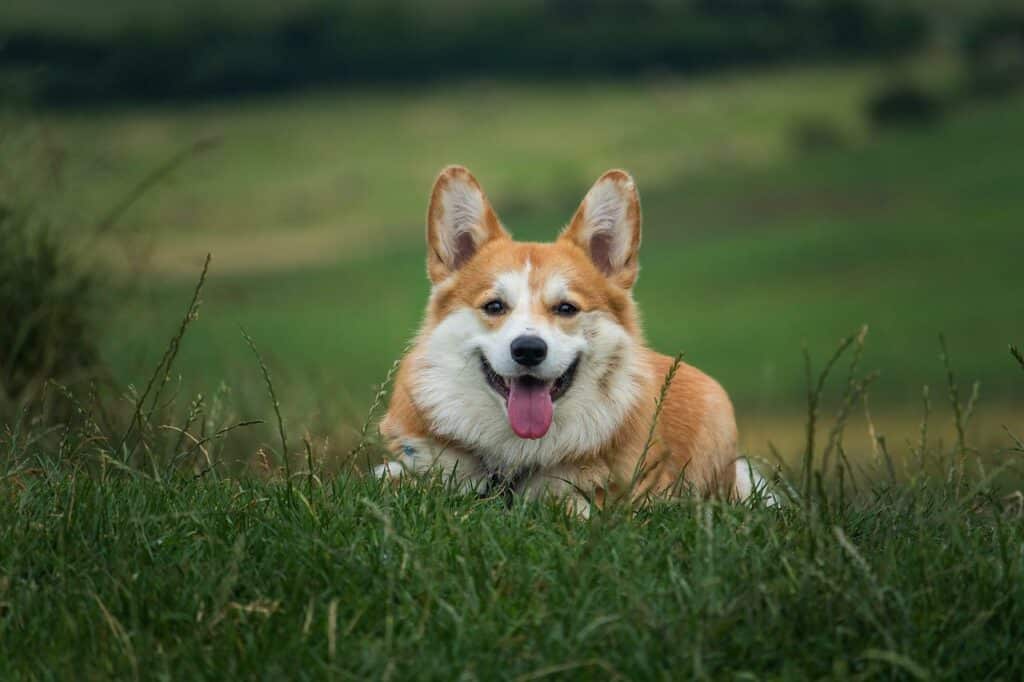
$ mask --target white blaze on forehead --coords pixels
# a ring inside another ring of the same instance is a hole
[[[528,260],[523,270],[505,272],[498,275],[495,280],[495,288],[497,295],[503,299],[510,307],[515,308],[523,307],[528,309],[531,296],[529,285],[529,277],[531,269],[531,265]]]
[[[646,367],[631,335],[609,315],[583,316],[571,331],[549,322],[544,314],[537,315],[539,299],[550,305],[559,301],[546,298],[571,294],[570,270],[552,273],[530,290],[530,264],[520,268],[497,273],[491,283],[494,295],[507,303],[510,309],[497,326],[487,324],[481,312],[466,305],[448,313],[435,328],[427,330],[417,345],[411,391],[414,402],[428,419],[432,434],[463,443],[491,469],[512,471],[528,467],[547,467],[579,454],[593,452],[608,442],[641,396]],[[542,440],[519,439],[512,431],[507,414],[507,400],[490,386],[479,366],[480,355],[506,381],[529,374],[547,382],[554,382],[579,360],[571,387],[554,405],[552,428]],[[521,334],[538,335],[546,342],[548,351],[541,365],[523,368],[511,355],[511,342]],[[618,368],[608,379],[609,357],[618,357]],[[438,285],[438,291],[449,285]]]

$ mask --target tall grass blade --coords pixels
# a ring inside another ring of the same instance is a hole
[[[1011,354],[1015,359],[1018,363],[1023,370],[1024,368],[1024,354],[1020,349],[1013,345],[1009,345],[1009,350]]]
[[[944,334],[939,334],[939,340],[942,359],[946,373],[949,400],[953,412],[956,435],[956,441],[954,453],[954,475],[957,481],[958,498],[960,488],[962,487],[967,448],[966,443],[964,415],[961,406],[958,386],[951,362],[946,341]]]
[[[170,371],[178,352],[182,340],[189,326],[198,317],[198,310],[201,302],[199,297],[205,283],[212,255],[208,253],[205,259],[204,264],[185,314],[180,323],[177,331],[171,339],[164,354],[150,378],[143,392],[136,401],[136,405],[133,415],[125,432],[119,440],[117,452],[122,452],[133,430],[141,428],[145,404],[158,380],[161,382],[155,393],[151,395],[149,417],[155,409],[157,402],[170,376]]]
[[[379,384],[368,412],[360,427],[357,443],[350,451],[348,455],[348,461],[353,462],[368,447],[370,438],[370,429],[376,415],[381,407],[404,357],[411,346],[407,346],[400,356],[390,366],[383,381]],[[366,463],[368,473],[373,470],[371,463],[368,459]]]
[[[866,327],[862,327],[858,332],[842,339],[818,376],[817,381],[812,381],[812,364],[809,351],[805,345],[803,349],[806,381],[807,385],[807,402],[808,416],[806,428],[806,443],[804,453],[802,479],[803,477],[802,494],[805,501],[809,504],[812,492],[816,431],[820,402],[826,381],[831,371],[840,358],[851,345],[866,332]]]
[[[284,421],[280,411],[280,404],[268,369],[256,346],[255,342],[245,329],[240,327],[241,332],[256,359],[261,371],[271,402],[276,418],[281,449],[280,454],[284,465],[289,502],[292,498],[292,483],[290,463]]]
[[[628,490],[628,498],[631,499],[637,484],[646,473],[645,468],[649,453],[654,444],[657,425],[670,387],[681,364],[684,353],[678,352],[663,381],[655,402],[655,408],[643,448],[634,468]]]

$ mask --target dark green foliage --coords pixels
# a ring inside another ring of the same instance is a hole
[[[100,368],[99,347],[103,323],[111,318],[101,310],[107,290],[92,263],[96,237],[112,231],[125,212],[185,161],[209,147],[211,142],[203,139],[181,151],[146,175],[108,210],[95,226],[83,225],[77,216],[68,220],[72,224],[53,229],[46,205],[59,202],[63,175],[61,150],[43,149],[47,157],[42,174],[45,182],[38,182],[39,172],[32,161],[36,148],[32,141],[21,152],[16,173],[6,177],[0,192],[0,418],[8,416],[36,399],[49,380],[65,388],[106,374]],[[31,180],[20,183],[8,181],[13,177],[26,177]]]
[[[1024,85],[1024,11],[1004,9],[985,15],[966,31],[964,43],[968,73],[968,88],[974,94],[989,95],[1003,94]]]
[[[33,69],[35,97],[52,105],[132,99],[168,99],[302,88],[314,85],[353,82],[402,81],[503,74],[531,77],[634,74],[657,68],[693,72],[742,64],[902,53],[916,49],[926,37],[925,19],[910,9],[893,9],[866,0],[704,3],[564,2],[423,3],[407,0],[381,2],[308,2],[263,21],[250,19],[247,12],[212,6],[190,20],[167,26],[136,21],[101,34],[47,29],[34,25],[9,30],[0,58],[0,69]]]
[[[887,85],[869,97],[866,106],[866,112],[871,123],[878,127],[911,127],[934,124],[943,114],[945,105],[941,97],[910,81],[901,81]]]
[[[70,258],[66,244],[53,231],[34,224],[26,212],[0,205],[0,417],[7,411],[3,408],[21,403],[33,396],[48,378],[70,383],[88,376],[95,368],[97,361],[96,336],[92,320],[95,301],[94,278]]]

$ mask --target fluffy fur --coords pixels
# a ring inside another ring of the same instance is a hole
[[[646,348],[631,291],[637,276],[641,223],[639,198],[633,178],[621,170],[607,171],[590,189],[570,223],[553,244],[515,242],[503,228],[480,185],[465,168],[449,167],[440,174],[432,192],[427,220],[428,272],[432,286],[424,322],[410,352],[402,359],[389,409],[379,428],[395,457],[377,470],[380,476],[437,471],[482,494],[499,485],[530,497],[559,496],[580,511],[609,500],[690,489],[702,495],[747,496],[760,481],[737,452],[737,435],[732,405],[721,385],[694,367],[682,363],[670,385],[648,455],[640,461],[671,359]],[[506,399],[485,376],[487,365],[507,383],[526,374],[553,387],[569,375],[568,388],[555,400],[550,428],[540,439],[521,438],[511,429]],[[524,368],[512,358],[509,344],[521,335],[540,336],[547,344],[547,356],[537,367]],[[501,313],[488,312],[488,302],[500,301]],[[558,307],[568,302],[576,313]]]

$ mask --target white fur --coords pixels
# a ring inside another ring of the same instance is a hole
[[[596,234],[605,233],[611,237],[609,258],[613,271],[625,265],[630,253],[633,227],[627,222],[630,199],[629,195],[633,190],[632,180],[622,184],[612,178],[606,178],[596,183],[588,192],[584,201],[584,216],[582,237],[585,242],[590,242]]]
[[[453,178],[446,186],[441,194],[442,215],[440,223],[436,226],[441,259],[450,267],[456,262],[460,236],[465,233],[471,233],[474,244],[478,247],[486,241],[488,235],[483,225],[486,208],[486,200],[481,190],[470,183],[458,178]]]
[[[400,461],[390,461],[380,464],[374,468],[374,476],[379,479],[384,478],[398,478],[404,473],[405,468]]]
[[[439,473],[445,481],[453,483],[463,490],[482,493],[486,490],[489,479],[488,473],[481,467],[479,459],[453,447],[443,447],[431,440],[419,438],[404,438],[402,442],[403,452],[397,456],[396,460],[384,463],[374,468],[374,475],[378,478],[398,479],[407,472],[415,474]]]
[[[600,448],[613,436],[630,408],[639,400],[647,368],[642,366],[636,342],[612,316],[602,312],[582,312],[574,334],[565,333],[534,313],[532,302],[539,293],[529,288],[529,267],[517,272],[497,274],[494,287],[500,289],[510,310],[500,328],[492,331],[481,319],[478,311],[465,307],[453,311],[420,342],[421,351],[416,356],[412,396],[438,435],[454,439],[479,455],[486,470],[510,472],[529,466],[548,467]],[[522,333],[536,333],[548,343],[548,358],[530,373],[552,381],[565,372],[578,355],[581,360],[572,386],[554,405],[553,423],[545,437],[535,440],[518,438],[509,425],[505,400],[485,383],[479,355],[483,353],[494,370],[505,377],[520,375],[524,370],[511,359],[510,348],[511,340]],[[609,378],[607,399],[596,386],[611,356],[617,353],[623,358],[620,368]]]
[[[555,466],[555,467],[534,473],[522,482],[520,489],[523,495],[529,500],[554,499],[564,500],[569,510],[585,518],[589,517],[591,504],[581,492],[578,483],[578,469],[572,466]]]
[[[767,482],[763,477],[746,457],[736,459],[735,483],[737,495],[740,500],[745,500],[757,492],[760,496],[761,503],[767,506],[773,507],[778,505],[778,500],[773,492],[769,491]]]
[[[544,283],[543,298],[544,302],[549,305],[554,305],[567,299],[570,297],[569,282],[565,277],[559,274],[554,274]]]
[[[553,381],[565,372],[583,349],[585,343],[583,337],[569,336],[548,323],[546,319],[535,314],[537,292],[531,290],[529,284],[531,266],[528,261],[523,271],[500,273],[496,279],[495,291],[505,302],[509,309],[506,319],[497,332],[477,336],[477,344],[494,370],[504,377],[519,376],[528,372],[546,381]],[[523,335],[535,335],[543,339],[548,347],[547,356],[541,364],[528,370],[514,361],[510,351],[512,340]]]

